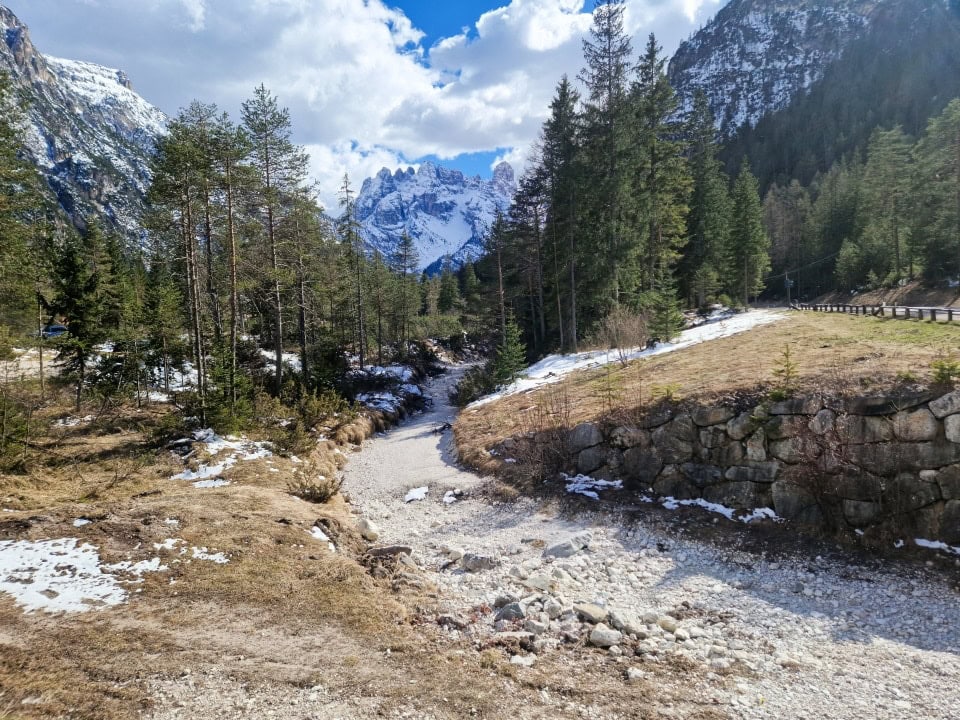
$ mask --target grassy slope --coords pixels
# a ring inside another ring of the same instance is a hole
[[[812,389],[828,387],[841,391],[868,392],[899,383],[905,374],[920,382],[930,381],[932,361],[960,350],[960,325],[847,316],[841,314],[793,313],[783,321],[728,338],[707,342],[687,349],[618,366],[572,374],[559,383],[528,393],[515,395],[461,414],[454,428],[463,460],[481,469],[493,470],[486,451],[505,438],[561,425],[569,428],[577,423],[632,411],[668,394],[678,398],[707,401],[735,393],[761,393],[769,387],[787,346],[798,369],[800,388]]]

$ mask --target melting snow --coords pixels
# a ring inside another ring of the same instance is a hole
[[[330,551],[332,552],[336,552],[336,548],[334,544],[319,526],[315,526],[311,529],[310,533],[314,538],[322,542],[326,542]]]
[[[458,499],[455,492],[451,490],[446,492],[442,500],[444,504],[451,504],[456,503]]]
[[[203,480],[192,483],[194,487],[199,489],[225,487],[231,485],[231,482],[223,479],[213,479],[211,480]]]
[[[137,576],[166,569],[157,558],[137,562],[125,561],[114,564],[102,564],[97,547],[72,538],[32,541],[0,541],[0,590],[13,596],[15,603],[29,612],[40,610],[48,612],[81,612],[122,604],[127,598],[128,594],[114,573],[122,573]]]
[[[570,355],[552,355],[529,367],[517,381],[495,393],[484,397],[468,405],[467,409],[472,409],[510,395],[530,391],[542,386],[555,383],[574,371],[600,367],[611,363],[628,361],[662,354],[689,347],[704,342],[734,335],[760,326],[778,321],[787,316],[782,311],[754,310],[738,314],[720,313],[702,325],[683,331],[676,340],[645,349],[633,349],[584,352]]]
[[[618,480],[613,481],[601,480],[596,479],[583,475],[578,475],[574,478],[563,473],[564,482],[566,482],[566,492],[572,494],[579,494],[594,499],[599,500],[598,490],[604,490],[608,489],[619,490],[623,489],[622,481]]]
[[[782,521],[772,508],[758,508],[744,515],[736,516],[737,510],[715,503],[710,502],[701,498],[689,500],[678,500],[672,497],[666,497],[661,500],[664,509],[675,510],[682,506],[689,507],[698,507],[724,516],[729,520],[737,520],[741,522],[748,523],[758,520],[765,519],[776,521]]]
[[[421,487],[409,490],[404,499],[405,504],[415,501],[420,501],[425,500],[429,491],[428,485]]]
[[[960,547],[956,547],[950,546],[944,542],[938,541],[933,541],[919,538],[914,540],[915,544],[920,547],[935,550],[941,550],[953,554],[960,555]]]
[[[231,454],[218,463],[211,464],[201,463],[196,470],[188,469],[172,477],[171,480],[185,480],[194,482],[195,487],[202,488],[221,487],[230,483],[216,479],[239,461],[250,461],[270,457],[273,453],[266,448],[267,443],[250,441],[245,439],[222,438],[209,428],[194,432],[194,441],[201,445],[209,455],[214,456],[226,450],[232,450]],[[186,439],[175,444],[184,444],[192,441]]]
[[[85,526],[91,524],[92,521],[85,518],[77,518],[73,520],[73,527],[77,528]]]

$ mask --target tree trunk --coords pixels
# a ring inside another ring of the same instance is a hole
[[[233,172],[232,163],[228,160],[225,164],[225,186],[227,209],[227,240],[229,248],[230,298],[230,327],[229,340],[230,348],[229,391],[231,415],[235,415],[237,398],[237,385],[236,381],[237,365],[238,315],[239,315],[238,296],[237,249],[233,206],[234,202]]]

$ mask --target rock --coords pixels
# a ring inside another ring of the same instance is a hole
[[[523,626],[524,630],[531,633],[536,636],[544,634],[548,629],[547,625],[536,620],[529,618],[527,618]]]
[[[868,397],[851,398],[845,402],[845,412],[851,415],[875,416],[882,415],[892,415],[897,412],[910,409],[926,403],[932,398],[932,394],[928,392],[916,393],[908,392]]]
[[[526,587],[543,592],[550,591],[556,583],[548,576],[542,573],[529,576],[522,584]]]
[[[377,541],[379,538],[381,533],[379,527],[369,519],[365,518],[361,518],[357,523],[357,529],[361,536],[366,540],[373,542]]]
[[[412,547],[403,545],[392,545],[386,546],[372,548],[367,551],[370,556],[375,557],[382,557],[400,555],[408,555],[412,554]]]
[[[953,443],[960,443],[960,415],[949,415],[944,421],[945,432],[947,440]]]
[[[623,635],[618,631],[610,628],[601,622],[596,625],[592,630],[589,637],[590,644],[601,648],[609,648],[617,645],[621,642]]]
[[[612,627],[620,631],[626,635],[639,635],[645,632],[645,625],[637,615],[633,613],[611,610],[609,614],[609,622]]]
[[[701,445],[705,448],[711,449],[723,447],[728,441],[728,437],[725,430],[725,426],[714,426],[703,429],[699,432],[699,440]]]
[[[509,622],[526,618],[526,613],[522,606],[519,602],[513,602],[504,606],[496,613],[495,618],[498,621],[504,621]]]
[[[889,418],[868,416],[851,415],[837,419],[836,426],[842,442],[849,444],[857,444],[887,442],[894,439],[893,430],[893,424]]]
[[[611,433],[610,442],[611,446],[625,450],[630,448],[641,447],[645,448],[650,446],[651,442],[650,432],[636,427],[622,426],[617,428]]]
[[[652,484],[653,492],[662,497],[672,497],[679,500],[692,499],[699,497],[701,492],[681,474],[676,465],[666,467]]]
[[[931,401],[928,406],[930,410],[939,420],[955,414],[960,413],[960,390],[958,390]]]
[[[466,553],[461,560],[462,566],[467,572],[479,572],[495,568],[500,563],[497,559],[491,556],[470,553]]]
[[[470,624],[467,620],[451,614],[443,614],[438,616],[437,620],[437,624],[444,627],[454,628],[458,630],[465,630]]]
[[[796,464],[800,463],[805,459],[804,454],[805,447],[799,438],[789,438],[781,440],[773,441],[769,444],[769,455],[788,464]]]
[[[557,600],[551,597],[544,605],[544,611],[551,620],[554,620],[560,617],[564,613],[563,605]]]
[[[602,433],[597,425],[593,423],[582,423],[573,428],[568,435],[567,441],[569,453],[576,454],[588,448],[600,445],[604,439]]]
[[[743,482],[725,482],[705,488],[702,496],[706,501],[741,509],[752,509],[760,507],[766,507],[771,504],[769,492],[766,488],[770,486],[747,481]]]
[[[622,469],[627,479],[642,487],[649,487],[657,477],[664,467],[664,462],[656,448],[639,446],[624,451]]]
[[[746,466],[732,467],[728,468],[724,476],[727,480],[734,481],[747,481],[761,483],[772,483],[776,480],[781,468],[780,464],[776,462],[767,462],[765,463],[757,463]]]
[[[825,435],[833,430],[836,417],[835,413],[827,408],[818,412],[815,417],[810,420],[808,427],[813,433],[819,436]]]
[[[663,404],[650,410],[639,423],[640,427],[648,430],[657,428],[671,421],[674,416],[674,409],[668,404]]]
[[[813,494],[804,487],[793,482],[781,480],[776,482],[772,486],[773,503],[774,509],[778,516],[790,521],[813,526],[820,526],[824,519],[819,503]]]
[[[626,674],[627,680],[631,682],[636,682],[641,680],[647,675],[644,671],[638,668],[631,667],[627,669]]]
[[[936,469],[960,462],[960,444],[942,441],[934,441],[923,443],[897,443],[854,445],[847,448],[847,459],[854,464],[871,472],[881,475],[893,475],[900,471],[911,470]]]
[[[883,478],[863,472],[848,472],[829,479],[824,484],[825,491],[832,495],[846,499],[864,501],[878,502],[883,493],[885,485]]]
[[[550,557],[561,558],[570,557],[589,547],[593,539],[593,534],[589,531],[583,531],[546,549],[543,554]]]
[[[507,594],[499,595],[495,600],[493,608],[500,609],[510,604],[519,602],[519,597],[511,593],[505,593]]]
[[[764,424],[766,435],[769,440],[782,440],[798,436],[804,432],[809,421],[805,416],[801,416],[782,415],[772,417]]]
[[[461,561],[465,554],[464,550],[454,547],[447,550],[446,555],[449,561],[454,562]]]
[[[881,518],[883,510],[882,504],[877,502],[871,502],[852,500],[843,500],[843,512],[844,516],[849,523],[855,527],[865,527],[875,522]]]
[[[577,471],[582,474],[588,475],[607,463],[607,449],[601,446],[587,448],[578,454],[577,461]]]
[[[763,462],[767,460],[766,441],[766,436],[763,430],[759,429],[749,438],[746,444],[746,455],[748,461],[755,462]]]
[[[822,399],[817,397],[799,397],[777,402],[771,405],[769,409],[770,415],[814,415],[820,411],[823,406]]]
[[[719,482],[723,479],[722,471],[717,467],[709,465],[703,465],[692,463],[684,463],[680,469],[684,477],[700,489]]]
[[[945,503],[941,520],[941,526],[940,539],[951,545],[960,545],[960,500],[951,500]]]
[[[753,416],[752,412],[748,411],[740,414],[729,421],[726,427],[726,431],[730,438],[737,440],[742,440],[754,433],[758,425],[757,419]]]
[[[893,512],[900,513],[911,512],[932,504],[940,500],[941,496],[939,485],[935,482],[929,482],[925,481],[913,473],[901,473],[887,490],[887,500]]]
[[[910,442],[919,442],[935,440],[939,429],[939,423],[932,413],[928,409],[922,408],[917,410],[901,412],[894,416],[893,423],[894,433],[898,439]]]
[[[591,603],[582,603],[574,606],[574,610],[582,620],[591,624],[596,624],[605,622],[608,617],[608,610]]]
[[[682,628],[678,628],[674,633],[674,637],[676,642],[684,642],[690,639],[690,636],[688,632]]]
[[[529,668],[533,667],[537,660],[537,655],[513,655],[510,660],[511,665]]]
[[[947,500],[960,500],[960,465],[952,465],[945,468],[939,472],[936,479],[940,487],[942,497]]]
[[[723,407],[701,407],[694,410],[692,414],[693,422],[700,427],[704,427],[727,423],[730,419],[734,417],[735,413],[732,409]]]
[[[678,621],[673,617],[669,615],[662,615],[657,618],[657,625],[666,632],[671,633],[675,632],[678,627]]]

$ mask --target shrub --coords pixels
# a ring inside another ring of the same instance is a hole
[[[647,344],[649,337],[646,317],[642,314],[633,312],[623,307],[619,307],[610,312],[593,330],[586,339],[585,346],[605,349],[643,347]]]
[[[796,392],[797,388],[798,367],[796,363],[792,358],[791,350],[788,344],[784,349],[782,353],[781,358],[775,365],[773,372],[776,379],[775,385],[770,394],[771,399],[778,401],[784,400],[789,398]]]
[[[309,428],[313,428],[332,418],[336,417],[340,422],[347,422],[356,416],[356,409],[351,403],[333,390],[323,390],[323,391],[305,396],[298,404],[297,411],[304,424]]]
[[[314,481],[303,480],[288,483],[288,492],[293,495],[305,501],[317,504],[325,504],[338,493],[342,484],[342,480],[336,477],[328,478],[324,476],[318,476]]]
[[[935,384],[948,386],[952,387],[960,376],[960,362],[952,356],[947,356],[934,361],[931,365],[934,374],[933,379]]]

